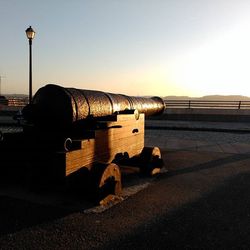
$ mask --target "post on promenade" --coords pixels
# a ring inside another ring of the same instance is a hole
[[[31,26],[28,27],[30,28],[27,28],[25,32],[26,32],[26,35],[29,41],[29,103],[31,103],[32,99],[32,41],[35,35],[35,31],[33,30]]]

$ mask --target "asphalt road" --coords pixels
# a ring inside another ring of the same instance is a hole
[[[161,146],[165,167],[169,170],[150,181],[146,180],[147,185],[139,191],[106,210],[96,209],[90,203],[83,208],[74,209],[66,204],[62,206],[47,202],[40,202],[34,199],[25,199],[2,193],[0,197],[0,249],[250,249],[250,134],[245,134],[206,132],[197,132],[158,130],[147,130],[146,135],[146,144]]]

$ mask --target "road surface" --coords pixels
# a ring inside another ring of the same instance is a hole
[[[232,133],[199,131],[159,130],[146,130],[146,144],[150,146],[159,146],[162,150],[166,171],[151,180],[140,177],[135,173],[131,178],[125,178],[123,200],[107,209],[96,207],[92,204],[80,199],[78,205],[75,198],[61,198],[59,194],[48,195],[38,194],[28,194],[21,190],[13,190],[0,187],[0,249],[250,249],[250,133]]]

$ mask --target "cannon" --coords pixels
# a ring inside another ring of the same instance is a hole
[[[158,97],[147,98],[139,97],[133,97],[120,94],[105,93],[100,91],[76,89],[74,88],[64,88],[60,86],[52,84],[49,84],[39,89],[33,98],[32,104],[25,107],[23,111],[25,118],[35,124],[36,127],[50,128],[54,126],[57,128],[68,128],[80,121],[92,118],[96,118],[96,119],[110,116],[124,112],[137,110],[135,111],[139,113],[143,113],[147,116],[161,114],[164,110],[165,105],[162,99]]]
[[[76,177],[82,183],[85,189],[90,189],[95,199],[104,204],[115,195],[119,195],[122,191],[120,166],[129,166],[138,167],[143,174],[152,175],[158,173],[163,165],[160,149],[156,147],[149,148],[144,146],[144,128],[145,116],[158,115],[163,112],[165,106],[163,100],[158,97],[147,98],[141,97],[134,97],[91,90],[83,90],[72,88],[66,88],[52,84],[48,84],[37,91],[31,103],[23,109],[23,115],[25,120],[23,137],[27,146],[32,175],[32,180],[36,183],[48,183],[50,178],[51,182],[64,181],[75,184]]]

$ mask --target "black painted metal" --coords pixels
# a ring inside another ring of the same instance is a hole
[[[158,97],[149,98],[139,97],[134,97],[118,94],[107,93],[99,91],[70,88],[64,88],[60,86],[52,84],[49,84],[39,89],[33,98],[32,105],[30,105],[24,109],[24,115],[29,118],[30,118],[36,123],[49,123],[69,125],[77,121],[83,120],[91,117],[95,118],[109,116],[117,112],[129,110],[137,110],[141,113],[145,113],[146,116],[161,114],[164,110],[165,106],[164,101]]]

